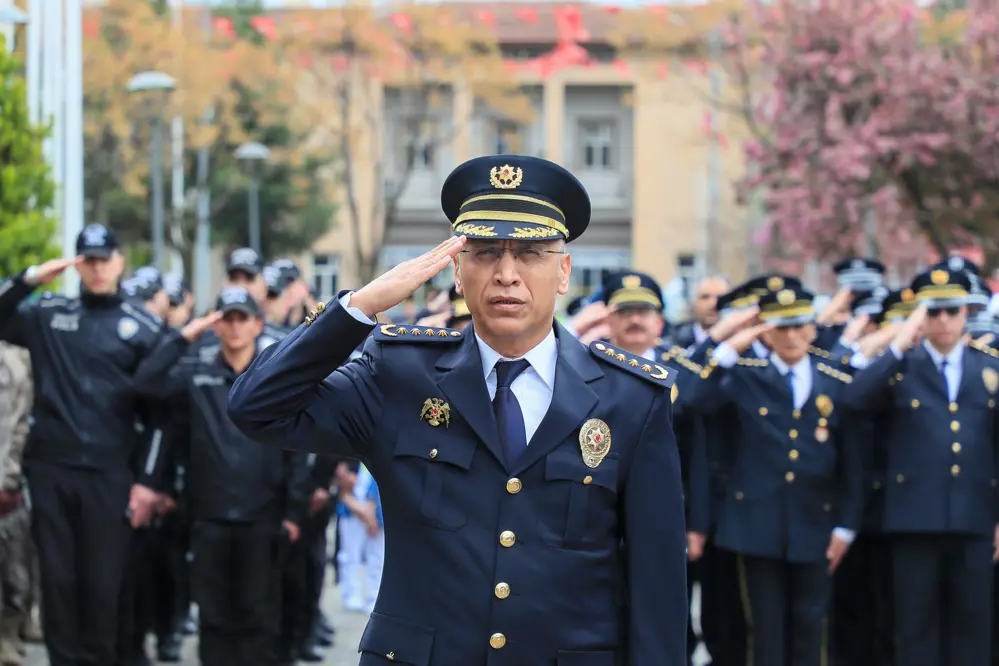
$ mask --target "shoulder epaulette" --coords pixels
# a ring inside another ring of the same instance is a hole
[[[73,300],[63,295],[47,291],[39,295],[38,305],[41,307],[57,307],[70,304],[69,303]]]
[[[769,365],[769,360],[765,358],[740,357],[737,362],[737,365],[753,367],[765,367]]]
[[[383,324],[376,327],[373,334],[375,340],[380,342],[445,343],[453,343],[459,341],[463,338],[463,332],[453,329],[416,326],[408,326],[392,324]]]
[[[848,384],[853,381],[853,377],[851,375],[842,372],[824,363],[818,363],[817,368],[819,371],[840,381]]]
[[[999,351],[987,345],[976,340],[973,340],[968,343],[969,347],[978,351],[986,354],[995,358],[999,358]]]
[[[592,354],[605,362],[636,375],[654,384],[667,388],[672,387],[678,374],[677,370],[649,361],[642,357],[632,354],[605,342],[592,342],[589,347]]]
[[[677,345],[673,345],[670,349],[664,351],[661,357],[662,360],[667,361],[673,358],[683,357],[687,357],[687,350],[682,347]]]
[[[155,321],[149,313],[127,302],[122,302],[121,307],[122,311],[134,319],[143,324],[148,328],[155,332],[161,331],[161,325]]]
[[[693,373],[700,375],[705,372],[705,367],[697,363],[692,361],[684,355],[673,356],[669,358],[665,358],[665,353],[663,360],[665,361],[674,363]]]
[[[815,346],[811,344],[808,349],[809,353],[826,359],[830,359],[834,357],[829,351]]]

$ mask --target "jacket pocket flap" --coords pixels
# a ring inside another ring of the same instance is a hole
[[[615,666],[615,653],[612,651],[558,651],[557,666]]]
[[[373,612],[361,638],[358,652],[367,652],[379,655],[390,661],[413,666],[428,666],[430,662],[435,630],[406,620]]]
[[[606,458],[595,468],[588,467],[582,460],[553,455],[548,455],[545,462],[545,480],[567,480],[579,483],[596,485],[616,492],[618,485],[618,462],[616,458]]]
[[[416,436],[405,433],[400,433],[396,441],[394,453],[396,457],[415,457],[438,463],[450,464],[466,470],[470,469],[476,450],[475,440],[464,440],[457,438]]]

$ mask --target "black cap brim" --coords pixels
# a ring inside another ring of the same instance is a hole
[[[232,265],[227,268],[227,275],[231,276],[234,272],[241,272],[246,274],[251,277],[255,277],[261,273],[261,269],[254,265],[245,265],[242,264],[238,265]]]
[[[78,255],[87,258],[109,259],[113,254],[116,248],[102,247],[96,247],[94,248],[87,248],[78,252]]]
[[[248,305],[240,303],[235,303],[221,307],[220,310],[223,316],[232,312],[236,312],[244,314],[250,317],[259,317],[259,311]]]

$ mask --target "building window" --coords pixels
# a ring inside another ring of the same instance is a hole
[[[701,263],[698,257],[693,254],[679,254],[677,258],[677,274],[682,282],[683,297],[684,301],[690,301],[695,284],[702,276],[703,272],[701,268]]]
[[[338,293],[338,277],[340,266],[340,255],[332,254],[328,255],[313,255],[313,289],[318,300],[325,302],[329,300]]]
[[[605,120],[586,120],[579,123],[582,168],[592,171],[607,171],[613,169],[614,163],[614,142],[615,126],[613,121]]]
[[[519,127],[514,123],[503,121],[497,121],[495,125],[494,142],[494,148],[495,154],[504,154],[517,153],[521,152],[521,140]]]
[[[406,156],[406,169],[411,170],[433,170],[434,162],[436,143],[436,135],[432,120],[424,118],[411,118],[403,124],[405,152]]]

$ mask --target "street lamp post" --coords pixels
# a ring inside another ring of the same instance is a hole
[[[235,152],[235,157],[247,165],[247,170],[250,181],[248,192],[249,234],[249,246],[259,254],[261,250],[260,193],[259,195],[261,165],[267,161],[270,155],[270,150],[262,144],[254,142],[242,144]]]
[[[174,90],[176,83],[174,78],[164,73],[155,71],[147,71],[138,74],[131,78],[126,87],[127,93],[150,93],[149,98],[151,137],[151,180],[152,190],[150,214],[152,227],[153,245],[153,263],[158,270],[163,271],[164,239],[165,229],[164,214],[163,149],[163,137],[161,111],[165,97]]]

